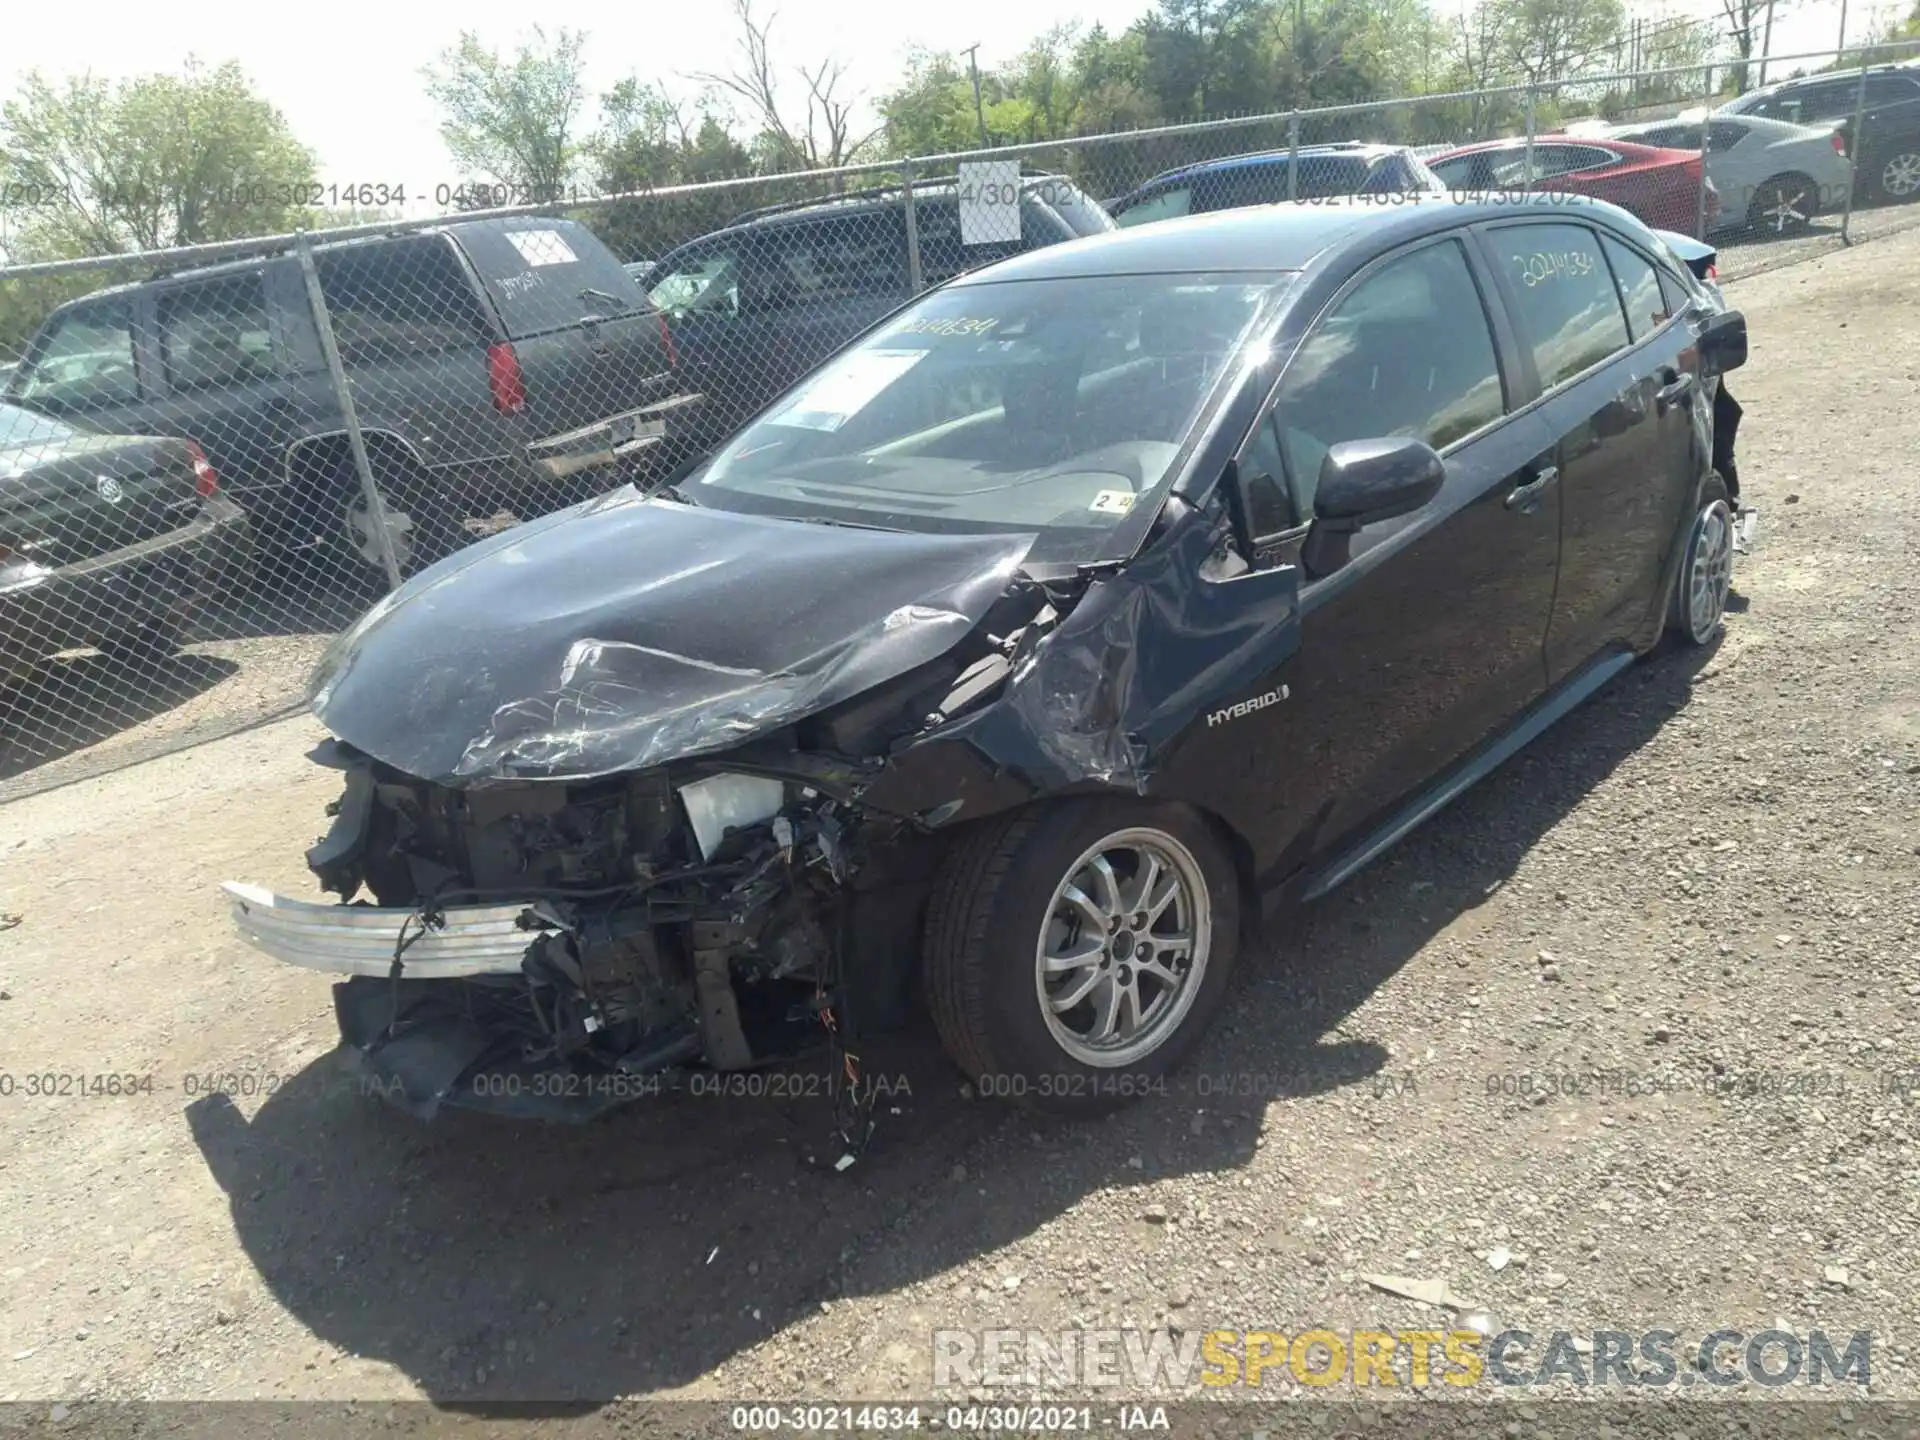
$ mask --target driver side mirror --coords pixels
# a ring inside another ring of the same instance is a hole
[[[1748,357],[1748,338],[1746,321],[1742,312],[1729,310],[1716,313],[1707,319],[1702,329],[1698,343],[1704,370],[1709,374],[1720,374],[1744,366]]]
[[[1345,565],[1350,557],[1350,536],[1361,528],[1412,513],[1435,498],[1446,478],[1446,465],[1437,452],[1423,441],[1404,436],[1337,443],[1324,456],[1314,498],[1314,517],[1301,558],[1310,573],[1323,576]]]

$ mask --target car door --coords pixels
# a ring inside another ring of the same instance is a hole
[[[286,454],[298,427],[289,367],[271,321],[262,270],[252,269],[160,289],[154,294],[152,311],[159,385],[154,407],[162,432],[198,442],[230,491],[270,529],[291,518],[284,515]]]
[[[1419,513],[1368,527],[1353,536],[1351,561],[1328,575],[1307,575],[1301,592],[1302,646],[1289,668],[1290,698],[1240,722],[1270,732],[1253,743],[1285,771],[1266,799],[1265,849],[1283,854],[1282,874],[1369,826],[1413,790],[1499,729],[1544,690],[1542,645],[1551,609],[1559,544],[1559,503],[1544,428],[1530,415],[1510,413],[1509,400],[1524,400],[1497,317],[1485,303],[1489,277],[1456,234],[1390,255],[1359,273],[1328,308],[1286,366],[1267,417],[1255,429],[1237,466],[1264,556],[1292,561],[1309,525],[1320,462],[1333,443],[1409,434],[1433,444],[1446,461],[1447,479],[1438,497]]]
[[[1699,393],[1697,361],[1686,325],[1674,323],[1652,262],[1636,248],[1581,222],[1557,220],[1502,223],[1486,227],[1483,238],[1541,398],[1534,409],[1555,444],[1562,496],[1560,577],[1546,638],[1547,683],[1558,684],[1603,650],[1646,643],[1649,621],[1660,602],[1661,575],[1695,476],[1693,404]]]

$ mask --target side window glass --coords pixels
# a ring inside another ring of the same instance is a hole
[[[1663,293],[1663,297],[1669,314],[1679,314],[1685,310],[1690,302],[1690,296],[1683,283],[1678,277],[1661,270],[1657,276]]]
[[[1260,421],[1241,454],[1240,483],[1251,533],[1257,538],[1269,537],[1294,527],[1297,523],[1294,504],[1286,488],[1286,473],[1282,458],[1274,416],[1270,414]]]
[[[1654,265],[1635,252],[1607,237],[1603,237],[1603,247],[1611,267],[1620,299],[1628,317],[1631,338],[1637,342],[1665,324],[1672,311],[1663,294]]]
[[[1167,189],[1128,208],[1117,218],[1122,225],[1128,226],[1187,215],[1192,210],[1193,192],[1191,185],[1181,185]]]
[[[19,398],[74,409],[133,401],[138,395],[129,312],[122,303],[67,314],[35,356],[17,391]]]
[[[739,280],[741,267],[737,255],[730,249],[705,251],[686,256],[665,276],[656,280],[650,289],[649,298],[654,307],[670,315],[713,314],[737,315],[740,307]]]
[[[1710,153],[1721,153],[1730,150],[1744,138],[1748,132],[1744,127],[1732,122],[1721,121],[1710,124],[1707,128],[1708,149]]]
[[[1594,232],[1576,224],[1529,224],[1502,228],[1492,233],[1517,302],[1517,321],[1524,340],[1530,344],[1543,388],[1552,388],[1611,356],[1630,342],[1622,307]]]
[[[352,364],[394,360],[479,344],[487,329],[484,314],[447,244],[437,238],[348,247],[315,255],[316,270],[343,359]]]
[[[1322,320],[1289,365],[1275,407],[1295,523],[1311,520],[1313,492],[1325,454],[1337,442],[1410,435],[1440,450],[1497,419],[1504,411],[1504,396],[1493,339],[1476,284],[1458,242],[1448,240],[1387,264],[1343,298]]]
[[[185,391],[242,384],[274,376],[276,368],[262,282],[256,274],[176,291],[161,297],[158,309],[162,362],[172,389]]]

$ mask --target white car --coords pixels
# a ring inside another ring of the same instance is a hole
[[[1805,227],[1815,214],[1841,208],[1853,182],[1853,169],[1840,134],[1832,125],[1804,125],[1757,116],[1718,113],[1705,117],[1707,175],[1721,196],[1721,210],[1711,232],[1783,233]],[[1671,119],[1610,127],[1608,134],[1615,139],[1686,150],[1700,150],[1703,119],[1697,111]]]

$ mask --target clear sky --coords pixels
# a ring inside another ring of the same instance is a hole
[[[300,7],[249,0],[143,0],[69,9],[50,0],[17,0],[0,29],[0,96],[30,67],[56,75],[90,70],[110,77],[177,66],[192,52],[210,63],[236,57],[264,93],[283,109],[297,135],[319,151],[321,183],[406,183],[411,196],[454,181],[419,74],[465,25],[489,43],[509,48],[533,19],[587,31],[591,86],[597,94],[626,74],[672,82],[678,73],[729,68],[736,35],[726,0],[683,0],[624,6],[569,0],[538,6],[522,0],[471,0],[449,7],[392,0],[334,0]],[[775,12],[775,55],[787,68],[831,54],[847,62],[852,87],[871,96],[894,79],[910,46],[955,50],[979,41],[983,67],[1007,59],[1043,28],[1067,20],[1121,27],[1147,8],[1150,0],[967,0],[933,4],[885,0],[761,0],[760,12]],[[1779,0],[1773,40],[1776,54],[1834,44],[1840,0]],[[1857,38],[1878,6],[1880,19],[1906,7],[1899,0],[1853,0],[1847,26]],[[1715,0],[1688,0],[1682,13],[1717,14]]]

